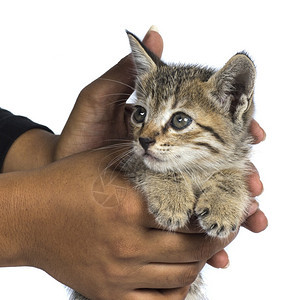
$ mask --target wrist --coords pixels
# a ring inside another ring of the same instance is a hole
[[[23,134],[13,143],[8,152],[5,158],[2,170],[3,173],[14,171],[27,170],[37,168],[48,164],[54,161],[55,151],[59,136],[57,136],[51,133],[41,129],[31,129]]]
[[[1,174],[0,177],[0,252],[0,266],[3,267],[27,265],[26,256],[27,247],[29,242],[28,237],[25,233],[31,225],[31,221],[28,217],[27,214],[30,209],[30,203],[29,199],[25,199],[24,194],[20,191],[27,188],[26,181],[30,180],[26,173],[20,172],[14,172],[7,174]]]

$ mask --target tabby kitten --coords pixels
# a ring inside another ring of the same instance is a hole
[[[124,170],[136,187],[145,195],[149,210],[155,217],[156,221],[163,228],[173,231],[187,225],[191,216],[196,217],[199,225],[210,237],[225,238],[232,232],[236,231],[242,222],[250,201],[246,180],[249,169],[249,156],[251,140],[249,128],[253,112],[253,95],[255,75],[255,65],[245,53],[239,53],[234,56],[218,71],[200,66],[170,65],[165,64],[151,52],[131,33],[127,31],[131,47],[133,59],[137,70],[136,91],[137,101],[132,116],[133,136],[133,155],[123,163]],[[200,275],[190,289],[187,300],[205,299],[200,290]],[[87,298],[74,294],[72,299],[82,300]]]

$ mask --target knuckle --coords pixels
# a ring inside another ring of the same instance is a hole
[[[206,261],[210,258],[216,253],[223,249],[225,247],[226,247],[229,242],[229,239],[217,239],[210,237],[205,237],[205,241],[204,242],[201,246],[194,250],[193,255],[194,260],[199,261]]]
[[[196,261],[206,261],[211,255],[212,249],[210,247],[204,246],[206,247],[200,247],[195,250],[194,249],[193,255],[193,259]]]
[[[139,256],[138,254],[139,252],[139,246],[135,243],[131,243],[133,242],[129,239],[119,239],[112,247],[112,254],[114,257],[115,258],[119,260],[124,260],[133,259]]]
[[[87,85],[87,86],[83,88],[80,92],[78,96],[78,101],[80,102],[84,101],[91,102],[95,100],[96,98],[96,96],[91,87],[91,85]]]
[[[136,192],[136,190],[127,187],[126,185],[127,190],[126,191],[127,199],[130,199],[130,201],[124,201],[122,204],[122,209],[123,221],[127,223],[128,224],[139,224],[144,217],[145,213],[147,210],[146,203],[145,205],[144,201],[140,201],[140,197]]]
[[[193,251],[193,253],[192,258],[196,261],[200,261],[205,260],[205,252],[204,254],[203,249],[197,249]]]
[[[115,264],[115,265],[109,267],[106,271],[106,279],[111,285],[116,284],[123,281],[126,276],[126,275],[123,268],[119,267],[121,266]]]

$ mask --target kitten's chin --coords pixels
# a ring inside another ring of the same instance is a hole
[[[159,172],[165,172],[171,170],[167,164],[166,162],[159,161],[155,161],[150,158],[145,158],[143,161],[147,168],[148,168],[154,171]]]
[[[168,171],[173,170],[167,160],[162,160],[158,158],[151,155],[145,154],[142,157],[143,161],[147,168],[157,172],[164,172]]]
[[[146,151],[137,148],[136,150],[135,148],[135,154],[140,157],[143,162],[147,168],[157,172],[164,172],[172,170],[176,168],[172,168],[170,163],[167,159],[163,157],[163,158],[158,157],[154,152],[150,151],[144,152]]]

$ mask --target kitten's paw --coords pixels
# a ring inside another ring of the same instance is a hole
[[[227,238],[231,233],[236,231],[240,224],[239,218],[234,216],[234,214],[228,214],[224,213],[220,210],[213,209],[211,206],[207,206],[207,202],[204,206],[197,205],[195,209],[195,213],[197,216],[199,224],[206,232],[209,236],[221,238]]]
[[[191,209],[189,209],[184,211],[165,209],[167,208],[152,211],[150,208],[150,212],[154,214],[156,222],[160,225],[165,229],[172,231],[174,231],[185,226],[188,222],[193,212]]]
[[[162,226],[163,229],[174,231],[187,225],[190,218],[193,213],[195,198],[191,182],[187,177],[185,178],[181,175],[170,172],[163,174],[155,174],[151,176],[148,173],[148,181],[146,186],[144,186],[144,191],[147,201],[149,210],[155,217],[157,223]]]

